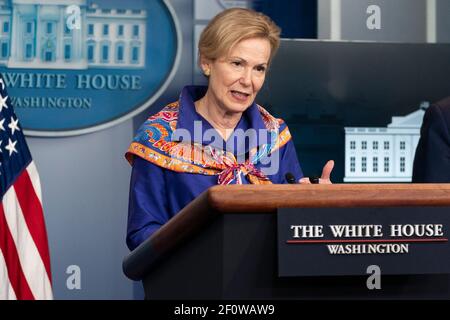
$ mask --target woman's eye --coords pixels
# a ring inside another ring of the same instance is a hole
[[[263,66],[259,66],[255,69],[259,72],[265,72],[266,68]]]
[[[241,66],[241,62],[239,61],[234,61],[231,63],[235,66]]]

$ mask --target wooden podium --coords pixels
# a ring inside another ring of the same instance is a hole
[[[277,209],[282,208],[345,208],[366,207],[450,207],[450,184],[335,184],[331,185],[247,185],[215,186],[204,192],[124,259],[123,268],[125,275],[134,280],[143,280],[146,299],[379,299],[450,299],[450,278],[449,274],[383,276],[381,290],[368,290],[366,286],[367,276],[279,277],[277,271]]]

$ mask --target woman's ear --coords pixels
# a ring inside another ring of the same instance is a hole
[[[200,61],[200,66],[205,76],[209,77],[211,73],[211,61],[209,59],[205,58],[202,56],[199,57]]]

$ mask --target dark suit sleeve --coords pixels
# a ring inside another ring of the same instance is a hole
[[[450,124],[449,117],[443,114],[443,110],[438,105],[433,105],[426,111],[421,129],[421,136],[417,147],[414,161],[412,182],[417,183],[425,182],[432,183],[437,183],[450,182]]]

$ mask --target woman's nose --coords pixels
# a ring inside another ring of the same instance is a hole
[[[240,81],[242,85],[246,85],[247,86],[251,85],[251,70],[245,70],[241,76]]]

